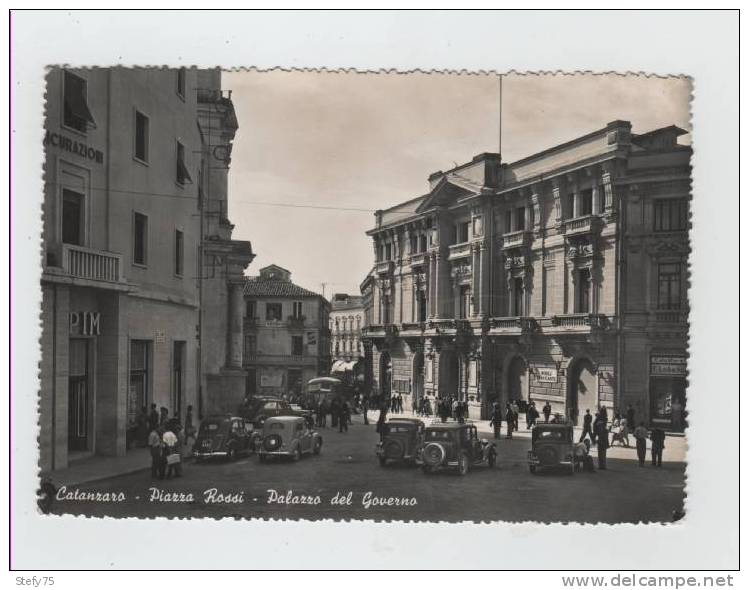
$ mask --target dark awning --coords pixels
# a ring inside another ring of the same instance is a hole
[[[65,99],[65,108],[72,116],[85,122],[92,127],[96,129],[96,124],[92,114],[88,107],[85,95],[85,82],[81,79],[75,76],[70,76],[66,78]]]

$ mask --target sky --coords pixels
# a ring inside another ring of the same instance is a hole
[[[329,297],[335,292],[359,293],[359,285],[373,265],[372,240],[364,233],[374,226],[374,210],[384,209],[428,192],[428,175],[438,170],[447,170],[483,152],[497,152],[499,140],[499,84],[497,75],[472,74],[263,72],[224,72],[222,86],[231,91],[240,126],[234,142],[229,180],[229,217],[235,225],[234,239],[250,240],[257,256],[246,272],[252,276],[265,266],[275,263],[291,271],[293,282]],[[690,130],[691,82],[685,78],[585,74],[565,75],[509,75],[502,77],[502,161],[511,162],[601,128],[615,119],[630,120],[635,134],[671,124]],[[682,136],[681,143],[690,143],[691,135]]]

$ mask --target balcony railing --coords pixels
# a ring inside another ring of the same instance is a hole
[[[393,261],[389,260],[380,261],[375,263],[375,272],[378,274],[388,274],[392,272],[394,265]]]
[[[600,230],[602,222],[598,216],[592,215],[587,215],[563,221],[562,226],[563,233],[570,235],[592,233]]]
[[[364,330],[364,337],[380,339],[384,338],[388,339],[397,337],[398,333],[398,327],[393,324],[374,324],[367,326]]]
[[[62,269],[73,277],[95,281],[122,282],[122,257],[118,254],[67,244],[62,245]]]
[[[426,253],[415,253],[410,256],[410,262],[412,267],[422,267],[427,265],[428,258]]]
[[[425,325],[424,322],[409,322],[401,324],[400,329],[401,334],[406,333],[423,333]]]
[[[507,317],[491,318],[489,321],[490,333],[511,333],[515,334],[522,333],[529,333],[534,331],[537,325],[535,319],[530,317],[514,316],[516,317]]]
[[[676,324],[685,322],[686,318],[686,312],[679,310],[656,310],[654,313],[655,320],[659,322]]]
[[[471,245],[470,241],[465,243],[449,245],[448,250],[448,259],[452,260],[469,257],[471,254]]]
[[[530,242],[530,232],[526,230],[520,230],[504,234],[502,240],[502,248],[507,249],[528,246]]]
[[[469,332],[471,329],[470,320],[461,318],[460,319],[448,318],[435,318],[427,321],[426,329],[435,331],[438,333],[450,333]]]
[[[576,314],[555,315],[551,318],[553,327],[570,330],[589,331],[592,329],[602,329],[608,327],[608,320],[605,314],[593,314],[580,313]]]

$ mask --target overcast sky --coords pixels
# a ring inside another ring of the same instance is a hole
[[[477,153],[498,151],[499,92],[497,76],[457,74],[346,74],[342,73],[273,72],[225,72],[222,86],[231,91],[240,126],[234,144],[230,174],[229,214],[236,226],[233,238],[250,240],[257,256],[246,272],[251,275],[272,262],[291,270],[293,282],[321,293],[324,281],[326,297],[335,292],[356,293],[373,262],[373,245],[364,232],[374,226],[374,212],[428,192],[428,175],[470,160]],[[671,124],[690,130],[689,102],[691,89],[688,79],[608,75],[508,75],[503,78],[503,161],[510,162],[603,127],[613,119],[631,120],[635,134]],[[279,205],[316,205],[332,209],[288,207]]]

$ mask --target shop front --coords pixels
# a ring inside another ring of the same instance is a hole
[[[657,426],[677,432],[683,432],[686,426],[686,393],[687,359],[685,353],[670,353],[652,352],[650,359],[650,371],[649,390],[651,425]]]

